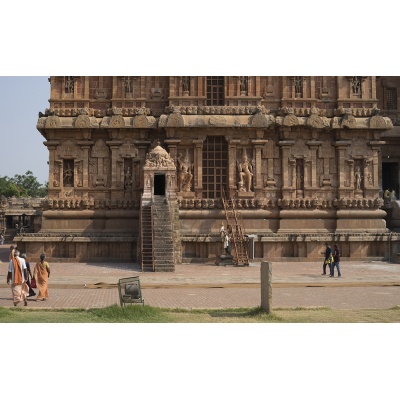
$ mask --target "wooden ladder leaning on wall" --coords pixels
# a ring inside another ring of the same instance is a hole
[[[231,230],[233,246],[235,250],[235,261],[236,265],[243,266],[249,266],[249,258],[247,245],[247,241],[245,237],[244,230],[242,226],[240,212],[239,214],[235,208],[235,199],[227,199],[224,190],[222,190],[222,200],[225,212],[226,220],[227,224]]]

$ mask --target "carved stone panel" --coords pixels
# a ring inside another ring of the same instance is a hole
[[[291,148],[290,151],[290,155],[294,158],[300,158],[309,159],[311,156],[311,150],[306,145],[303,140],[299,139]]]
[[[57,158],[62,159],[81,159],[82,157],[82,153],[81,148],[77,145],[71,140],[66,140],[59,146],[57,148],[56,155],[57,153]]]
[[[92,148],[91,153],[91,157],[89,163],[89,170],[91,176],[91,182],[93,187],[100,187],[98,186],[107,187],[108,185],[110,165],[110,152],[109,148],[106,144],[103,139],[98,139]]]

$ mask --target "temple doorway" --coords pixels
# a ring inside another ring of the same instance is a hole
[[[166,192],[166,175],[164,174],[154,174],[154,195],[160,195],[165,196]]]
[[[398,196],[399,192],[399,186],[398,167],[398,163],[396,162],[383,162],[382,165],[382,188],[384,192],[387,189],[391,190],[395,190],[396,194],[396,198]]]

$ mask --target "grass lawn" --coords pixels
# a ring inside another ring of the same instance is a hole
[[[0,323],[325,323],[368,323],[400,322],[400,307],[397,306],[389,309],[371,309],[339,310],[327,308],[277,308],[270,314],[262,312],[260,308],[242,309],[204,310],[164,309],[154,307],[137,305],[124,307],[115,305],[99,309],[56,309],[48,310],[15,308],[0,308]]]

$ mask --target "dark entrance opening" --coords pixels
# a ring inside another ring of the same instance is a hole
[[[395,190],[396,194],[396,197],[398,197],[399,193],[398,167],[398,163],[396,162],[386,162],[382,163],[382,188],[384,192],[387,189],[391,190]]]
[[[165,178],[165,174],[155,174],[154,177],[154,195],[161,195],[165,196],[166,186]]]

